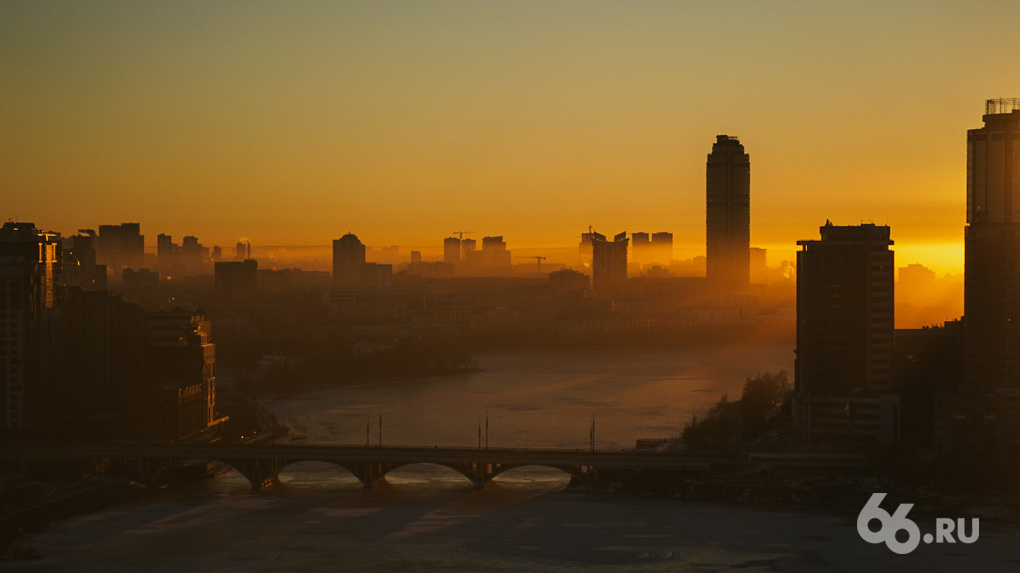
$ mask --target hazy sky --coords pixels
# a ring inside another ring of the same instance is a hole
[[[673,231],[677,246],[704,250],[705,158],[717,133],[739,136],[752,161],[752,244],[770,248],[772,264],[799,239],[817,239],[819,224],[872,222],[891,225],[899,263],[920,262],[944,271],[962,269],[967,129],[980,127],[985,98],[1020,96],[1020,51],[1015,44],[1020,2],[998,2],[564,2],[55,2],[0,2],[0,186],[4,215],[66,233],[100,224],[138,221],[151,247],[157,234],[196,235],[206,244],[232,245],[243,234],[257,244],[324,244],[350,230],[368,244],[431,245],[458,230],[505,237],[509,246],[574,245],[590,223],[603,233]]]

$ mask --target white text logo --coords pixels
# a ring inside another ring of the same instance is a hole
[[[979,518],[972,518],[969,534],[965,529],[966,521],[963,517],[956,520],[948,518],[936,518],[935,535],[928,533],[922,536],[916,523],[906,517],[914,504],[900,504],[892,515],[880,507],[880,503],[886,497],[886,493],[874,493],[859,514],[857,522],[858,532],[862,539],[871,544],[885,543],[890,550],[898,554],[906,554],[912,552],[923,539],[924,543],[955,543],[959,541],[967,544],[975,542],[979,535]],[[880,524],[878,531],[873,531],[869,524],[877,520]],[[899,531],[906,531],[906,539],[902,541],[896,537]],[[957,538],[952,537],[955,528]]]

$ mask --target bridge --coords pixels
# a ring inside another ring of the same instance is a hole
[[[615,470],[649,472],[694,473],[709,471],[712,463],[706,459],[674,454],[613,451],[584,451],[498,448],[484,449],[440,447],[381,447],[340,445],[214,444],[20,444],[0,447],[0,462],[85,462],[101,471],[112,463],[130,467],[140,479],[153,483],[173,468],[204,461],[215,461],[229,465],[247,478],[255,490],[274,484],[280,471],[290,464],[305,461],[327,462],[348,470],[368,489],[389,472],[405,465],[424,463],[445,466],[465,476],[478,487],[507,470],[524,466],[544,466],[559,469],[570,475],[572,484],[591,482],[599,472]]]

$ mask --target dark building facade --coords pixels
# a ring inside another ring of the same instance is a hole
[[[258,268],[257,261],[253,259],[247,259],[243,261],[222,261],[214,263],[214,280],[216,296],[220,300],[236,302],[252,301],[256,297],[258,281]]]
[[[143,431],[146,435],[175,440],[198,440],[211,435],[220,421],[215,414],[215,347],[211,338],[211,326],[203,313],[179,309],[148,314],[145,324],[147,353],[146,364],[149,380],[154,386],[147,405],[137,410],[150,418],[151,424]]]
[[[449,237],[444,240],[444,262],[448,264],[455,265],[461,261],[461,240],[455,237]]]
[[[44,426],[60,415],[53,407],[53,399],[62,393],[57,357],[58,282],[61,274],[62,249],[59,235],[39,231],[33,223],[7,222],[0,229],[0,415],[5,433],[12,434]]]
[[[140,268],[144,266],[144,236],[140,232],[140,223],[123,223],[119,225],[100,225],[95,247],[97,255],[97,263],[106,265],[117,277],[124,268]]]
[[[339,239],[333,241],[333,283],[335,288],[355,288],[358,284],[361,265],[366,262],[366,248],[356,235],[349,233]]]
[[[627,277],[628,246],[629,240],[624,233],[620,233],[615,236],[613,241],[607,241],[606,237],[599,233],[591,233],[592,257],[592,285],[595,292],[600,295],[610,295],[619,293],[626,287]]]
[[[969,362],[967,386],[980,393],[1004,391],[1020,392],[1020,262],[1020,97],[1006,100],[988,100],[983,118],[984,127],[967,131],[967,224],[965,231],[965,285],[964,310]]]
[[[731,290],[745,289],[749,285],[750,209],[750,163],[748,155],[737,138],[719,134],[707,160],[706,237],[707,277],[714,286]]]
[[[827,221],[820,229],[821,239],[800,241],[797,262],[797,337],[795,385],[795,418],[808,435],[853,433],[858,437],[867,436],[890,442],[898,440],[898,402],[892,394],[892,372],[894,317],[894,257],[889,227],[866,224],[854,226],[836,226]]]
[[[69,417],[79,436],[92,438],[137,436],[132,423],[136,421],[135,410],[149,389],[145,372],[145,314],[141,308],[105,291],[89,290],[71,287],[64,294],[61,307],[60,350],[67,390],[66,397],[73,406]]]

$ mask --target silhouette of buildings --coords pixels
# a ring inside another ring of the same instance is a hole
[[[736,137],[719,135],[707,160],[707,192],[706,225],[707,276],[712,285],[731,290],[743,290],[749,283],[750,211],[750,158]]]
[[[502,236],[485,236],[482,241],[482,261],[485,268],[492,269],[502,267],[509,267],[511,264],[511,252],[506,249],[507,245]]]
[[[767,264],[767,249],[761,248],[753,247],[749,249],[749,276],[751,284],[767,284],[769,271]]]
[[[1020,259],[1020,98],[987,101],[983,128],[967,130],[967,224],[965,231],[965,283],[964,310],[969,360],[968,386],[980,393],[1020,390]]]
[[[548,279],[551,290],[556,293],[582,293],[586,291],[590,288],[590,281],[588,276],[576,270],[570,269],[561,269],[548,273]]]
[[[457,265],[461,260],[461,240],[455,237],[451,237],[444,239],[444,262],[451,265]]]
[[[466,271],[470,272],[480,269],[483,265],[482,253],[477,250],[477,243],[475,239],[461,239],[461,268]]]
[[[122,285],[124,289],[131,290],[141,290],[154,289],[158,288],[160,280],[160,272],[147,269],[140,269],[136,270],[128,268],[122,271]]]
[[[209,433],[220,422],[215,415],[215,347],[211,339],[211,323],[206,320],[204,313],[175,309],[148,314],[146,319],[147,367],[149,379],[157,390],[145,411],[154,421],[154,427],[167,433],[163,437],[174,440],[195,439]]]
[[[18,432],[27,428],[42,426],[56,416],[47,403],[51,397],[59,394],[59,381],[55,366],[56,349],[53,342],[56,333],[58,314],[57,282],[61,271],[62,250],[60,239],[56,234],[39,231],[32,222],[6,222],[0,229],[0,350],[0,416],[6,433]]]
[[[357,285],[359,288],[378,289],[386,289],[392,286],[393,273],[391,264],[371,263],[363,263],[359,266],[358,273],[358,281]]]
[[[651,245],[650,235],[646,232],[636,232],[631,234],[631,253],[629,262],[636,265],[639,269],[643,265],[651,261],[650,251]]]
[[[257,261],[253,259],[247,259],[243,261],[222,261],[214,263],[214,276],[216,297],[221,300],[236,302],[249,302],[255,299],[257,290],[258,276]]]
[[[610,295],[621,292],[626,287],[628,251],[629,240],[625,232],[617,234],[612,242],[608,241],[605,236],[599,233],[591,233],[592,257],[592,283],[594,291],[600,295]]]
[[[140,223],[123,223],[119,225],[100,225],[95,247],[97,254],[97,263],[105,265],[118,276],[124,268],[140,268],[144,266],[144,237],[140,232]]]
[[[673,240],[673,234],[668,232],[659,232],[650,234],[643,232],[631,233],[631,258],[630,262],[640,269],[657,265],[668,268],[672,260]]]
[[[62,282],[67,285],[78,286],[87,290],[106,290],[108,282],[106,266],[97,264],[97,254],[94,246],[96,242],[96,235],[94,231],[86,229],[64,240],[63,247]]]
[[[356,235],[348,233],[339,239],[333,241],[333,283],[335,288],[356,288],[359,280],[360,266],[366,262],[366,248]]]
[[[651,235],[651,263],[663,265],[668,267],[673,258],[673,234],[669,232],[656,232]]]
[[[817,436],[871,437],[887,443],[898,441],[898,398],[892,394],[894,255],[890,248],[890,227],[865,224],[854,226],[837,226],[828,221],[820,228],[821,240],[797,241],[802,248],[797,257],[797,336],[794,415],[809,440]]]
[[[174,243],[171,236],[166,234],[158,234],[157,239],[157,268],[166,276],[176,276],[180,277],[204,274],[208,274],[209,270],[208,264],[211,259],[210,249],[201,244],[198,238],[194,236],[184,236],[181,246]]]
[[[79,436],[92,438],[139,435],[131,426],[145,417],[134,408],[143,403],[149,387],[146,383],[145,362],[145,313],[139,307],[105,291],[87,290],[71,287],[65,293],[61,304],[60,351],[59,362],[63,367],[62,374],[66,395],[61,398],[70,406],[67,417]]]

